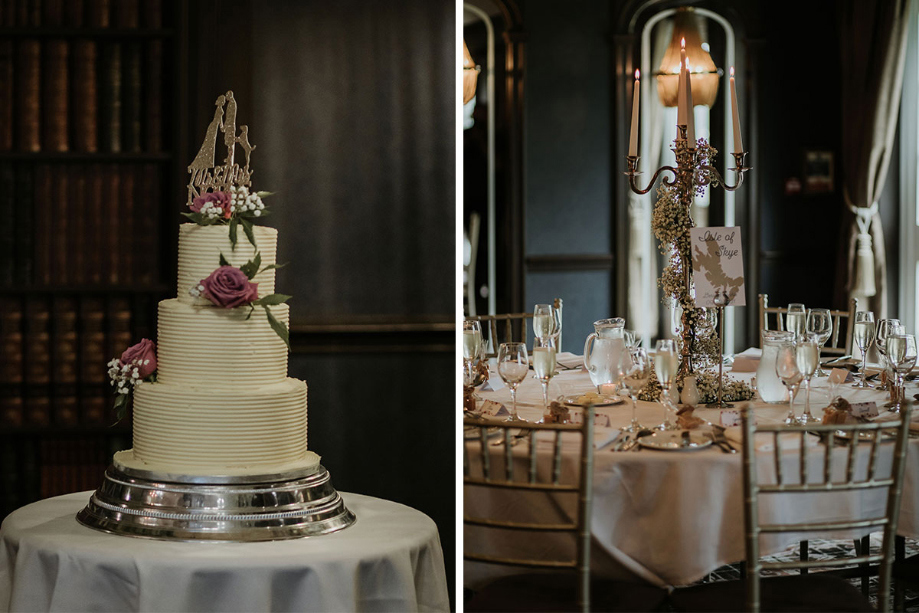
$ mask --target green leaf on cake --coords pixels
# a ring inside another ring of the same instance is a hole
[[[245,233],[250,243],[253,247],[257,247],[256,242],[254,234],[253,225],[251,221],[245,217],[240,217],[239,219]]]
[[[292,297],[291,295],[277,294],[270,294],[252,302],[253,305],[268,306],[278,305],[284,303]]]
[[[207,226],[212,225],[219,222],[219,218],[212,218],[196,212],[182,212],[181,215],[187,218],[193,222],[199,225]]]
[[[131,402],[131,394],[117,394],[115,399],[114,406],[116,410],[116,422],[112,425],[114,426],[125,418]]]
[[[234,250],[237,242],[238,218],[234,217],[230,220],[229,229],[229,237],[231,245]]]
[[[289,329],[283,324],[273,315],[268,307],[264,306],[268,321],[271,327],[275,332],[284,342],[289,352],[290,349],[289,338]]]
[[[260,272],[268,271],[269,270],[278,269],[282,268],[288,264],[286,261],[285,263],[279,264],[273,264],[265,266]]]
[[[245,264],[240,266],[240,270],[251,280],[258,272],[259,267],[261,264],[261,255],[257,252],[254,258]]]
[[[220,251],[219,258],[219,262],[220,266],[231,266],[230,262],[226,259],[224,255]]]
[[[274,192],[264,191],[260,191],[255,194],[260,198],[265,198],[270,196],[274,194]]]

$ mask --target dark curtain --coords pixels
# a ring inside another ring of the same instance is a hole
[[[908,27],[907,19],[909,0],[845,0],[839,4],[842,69],[842,162],[845,211],[844,226],[848,231],[845,272],[839,284],[852,296],[859,297],[861,310],[872,310],[879,319],[887,316],[886,273],[883,229],[876,205],[883,189],[895,140]]]

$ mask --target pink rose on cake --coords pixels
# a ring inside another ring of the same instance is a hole
[[[157,365],[155,343],[149,339],[142,339],[142,341],[127,349],[123,353],[120,359],[121,366],[137,365],[139,379],[145,379],[156,371]]]
[[[200,283],[201,291],[205,297],[216,305],[226,308],[235,308],[258,300],[258,284],[250,281],[246,273],[235,267],[225,265],[218,268]]]
[[[217,191],[215,192],[210,192],[194,198],[192,205],[190,207],[193,212],[201,214],[211,218],[223,217],[225,219],[229,219],[232,213],[231,202],[231,196],[228,192]]]

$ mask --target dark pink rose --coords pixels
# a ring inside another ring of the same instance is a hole
[[[135,363],[138,368],[140,378],[144,379],[156,371],[157,367],[155,344],[152,340],[144,338],[137,344],[125,350],[122,355],[120,360],[122,365],[130,365]]]
[[[216,192],[210,192],[198,197],[194,198],[193,202],[190,208],[194,212],[200,212],[205,203],[211,203],[216,207],[222,209],[225,218],[229,218],[231,214],[230,200],[231,202],[230,194],[226,192],[218,191]]]
[[[221,266],[205,279],[201,281],[204,296],[216,305],[228,308],[234,308],[249,303],[258,299],[257,283],[252,283],[240,269],[230,266]]]

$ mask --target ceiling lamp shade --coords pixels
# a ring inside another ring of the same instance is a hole
[[[697,16],[691,8],[680,8],[674,16],[674,25],[672,39],[663,59],[657,75],[658,94],[663,105],[667,107],[676,107],[678,102],[679,73],[681,57],[681,40],[685,40],[686,56],[690,67],[692,98],[694,105],[712,106],[716,100],[720,75],[708,51],[702,47],[702,43]]]
[[[475,64],[467,47],[465,41],[463,41],[463,104],[467,104],[475,96],[478,73],[478,68]]]

